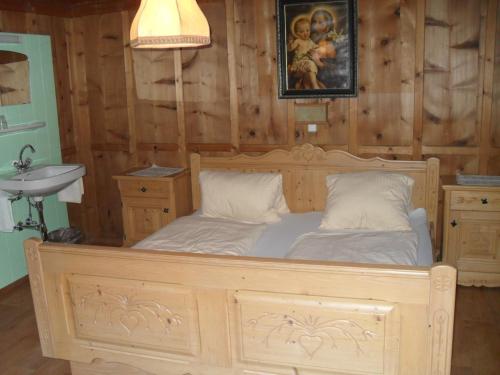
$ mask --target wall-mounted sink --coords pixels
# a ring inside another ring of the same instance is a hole
[[[20,174],[12,174],[0,176],[0,190],[4,191],[11,194],[17,194],[21,192],[25,196],[38,197],[42,197],[54,194],[60,191],[81,177],[85,175],[86,170],[84,165],[76,164],[63,164],[61,165],[41,165],[33,167]]]

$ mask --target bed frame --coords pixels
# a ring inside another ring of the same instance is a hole
[[[450,369],[456,276],[455,268],[437,264],[430,268],[401,266],[365,265],[329,262],[236,257],[150,251],[96,246],[55,244],[32,239],[24,243],[42,349],[45,356],[70,360],[74,375],[285,375],[356,374],[447,375]],[[192,156],[193,199],[195,209],[201,204],[197,174],[204,169],[255,171],[279,171],[283,174],[285,195],[292,212],[323,210],[326,195],[325,176],[332,173],[365,170],[382,170],[408,174],[416,180],[413,198],[414,205],[426,207],[431,227],[436,225],[439,167],[439,160],[409,161],[364,160],[340,151],[326,152],[309,144],[288,151],[276,150],[262,156],[210,157]]]

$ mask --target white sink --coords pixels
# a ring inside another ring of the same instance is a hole
[[[84,165],[76,164],[64,164],[60,165],[43,165],[35,166],[20,174],[12,174],[0,176],[0,189],[8,193],[13,194],[21,193],[25,196],[38,197],[42,197],[54,194],[65,188],[78,179],[86,174],[86,170]]]

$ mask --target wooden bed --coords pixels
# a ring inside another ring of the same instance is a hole
[[[403,375],[450,374],[456,276],[455,268],[438,264],[430,268],[355,264],[204,255],[82,245],[51,244],[32,239],[25,242],[25,247],[43,355],[70,360],[74,375],[100,374],[141,375],[303,375],[336,374],[399,374]],[[288,151],[276,150],[262,156],[210,157],[192,156],[193,199],[195,209],[200,205],[198,174],[203,169],[251,171],[279,171],[283,174],[285,195],[292,212],[323,210],[326,195],[325,176],[332,173],[365,170],[382,170],[408,174],[416,180],[413,198],[414,207],[426,207],[432,229],[436,225],[439,170],[439,160],[409,161],[364,160],[340,151],[326,152],[309,144]]]

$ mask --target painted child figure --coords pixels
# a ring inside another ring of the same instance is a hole
[[[318,66],[313,57],[318,46],[317,44],[310,39],[310,21],[306,16],[302,16],[295,19],[291,25],[291,33],[295,39],[290,40],[288,44],[288,50],[294,53],[293,59],[290,68],[290,72],[299,78],[298,84],[307,89],[317,89],[324,88],[324,85],[317,80]]]

